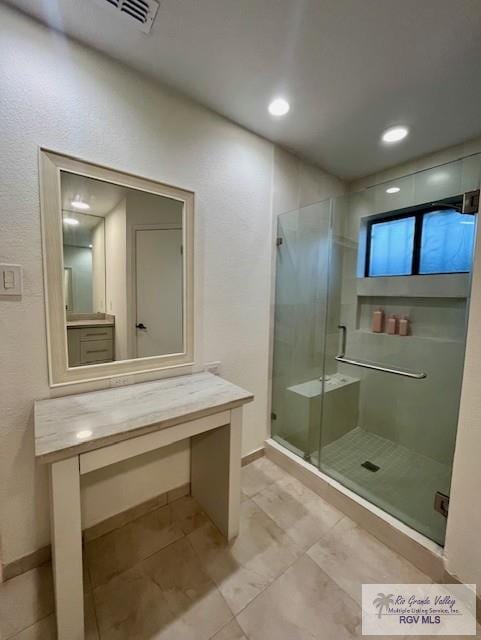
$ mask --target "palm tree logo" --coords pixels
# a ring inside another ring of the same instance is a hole
[[[373,603],[378,610],[378,618],[381,618],[383,608],[384,609],[388,609],[389,606],[394,604],[394,594],[390,594],[378,593],[376,598],[373,601]]]

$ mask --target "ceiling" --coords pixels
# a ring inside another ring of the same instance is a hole
[[[169,85],[231,119],[313,161],[334,174],[347,179],[363,176],[481,134],[481,83],[478,78],[481,59],[481,9],[479,0],[162,0],[151,34],[144,35],[100,0],[17,0],[11,3],[81,41]],[[407,124],[412,132],[404,142],[388,147],[380,143],[381,131],[394,124]],[[275,119],[266,112],[269,100],[280,93],[291,102],[291,112],[283,118]]]
[[[89,205],[89,214],[104,217],[114,209],[126,195],[127,189],[114,184],[72,173],[61,171],[62,211],[67,212],[77,213],[79,210],[71,205],[72,201],[79,200]]]
[[[63,244],[77,247],[90,248],[92,247],[94,229],[105,220],[103,217],[81,213],[76,213],[75,218],[79,224],[75,226],[66,224],[63,225]],[[64,213],[64,218],[68,217]]]
[[[62,212],[64,218],[73,218],[78,221],[78,225],[63,224],[63,239],[64,245],[70,245],[80,247],[89,247],[92,242],[92,235],[95,228],[102,222],[106,215],[114,209],[126,195],[126,190],[116,185],[79,175],[62,171],[61,178]],[[86,212],[82,212],[72,207],[71,201],[79,200],[89,205],[90,209]]]

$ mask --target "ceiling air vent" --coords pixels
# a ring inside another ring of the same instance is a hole
[[[156,0],[95,0],[97,4],[104,6],[110,7],[126,19],[133,25],[136,25],[138,29],[145,33],[149,33],[150,31],[160,3]]]

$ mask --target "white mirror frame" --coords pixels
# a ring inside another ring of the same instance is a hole
[[[41,148],[39,156],[40,166],[41,218],[48,350],[49,378],[51,387],[148,372],[193,364],[194,350],[194,320],[193,316],[194,296],[194,192],[174,187],[88,162]],[[62,209],[60,174],[61,170],[170,198],[183,202],[183,239],[184,253],[183,292],[183,353],[170,354],[75,367],[68,367],[67,337],[63,285],[63,258]]]

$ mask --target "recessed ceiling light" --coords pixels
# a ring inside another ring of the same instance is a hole
[[[387,189],[386,188],[386,193],[389,194],[395,194],[399,192],[400,190],[400,188],[398,187],[391,187]]]
[[[89,210],[91,206],[87,203],[80,200],[75,200],[71,202],[71,206],[79,210]]]
[[[382,137],[383,142],[388,143],[393,143],[398,142],[404,139],[408,135],[409,131],[407,127],[401,126],[398,126],[387,129],[383,134]]]
[[[91,244],[89,244],[89,248],[93,248],[93,245]]]
[[[285,99],[281,98],[276,98],[269,104],[268,109],[269,113],[274,116],[281,116],[285,115],[289,112],[290,108],[289,103]]]
[[[62,219],[65,224],[74,226],[79,224],[79,221],[73,218],[66,217]]]

